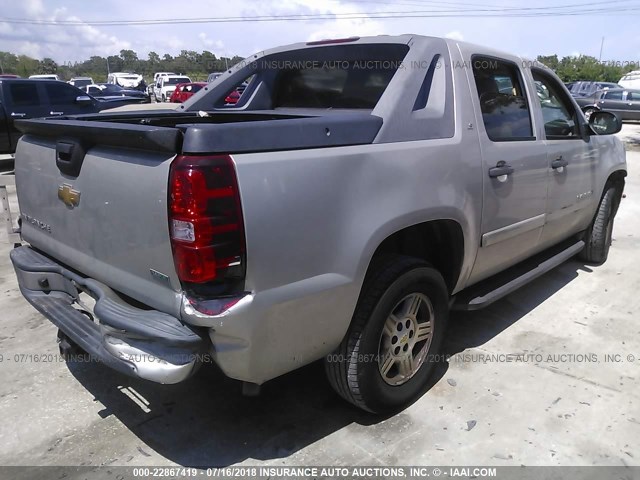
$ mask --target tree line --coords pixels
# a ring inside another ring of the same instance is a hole
[[[153,78],[153,73],[160,71],[168,71],[188,75],[195,81],[200,80],[205,80],[209,73],[223,71],[244,59],[238,56],[228,57],[217,57],[214,53],[207,51],[198,52],[190,50],[183,50],[176,56],[165,54],[161,56],[154,51],[148,52],[148,59],[140,59],[134,50],[121,50],[119,55],[104,56],[93,56],[83,62],[67,62],[60,64],[49,58],[38,60],[25,55],[16,55],[9,52],[0,52],[0,73],[15,74],[25,77],[35,74],[57,74],[63,79],[67,80],[74,77],[83,76],[91,77],[97,82],[104,82],[109,72],[133,72],[143,75],[147,81]]]
[[[65,80],[78,76],[90,76],[97,82],[105,81],[108,73],[122,71],[139,73],[150,81],[154,72],[167,71],[188,75],[194,80],[205,80],[209,73],[223,71],[241,61],[243,57],[218,57],[210,51],[197,52],[192,50],[183,50],[176,56],[165,54],[161,56],[153,51],[149,52],[146,59],[140,59],[134,50],[121,50],[119,54],[106,57],[94,56],[85,61],[59,64],[49,57],[40,60],[24,55],[17,55],[7,52],[0,52],[0,73],[11,73],[26,77],[33,74],[57,74]],[[563,81],[587,80],[616,82],[627,72],[640,68],[640,62],[622,62],[600,61],[594,57],[584,55],[561,57],[557,55],[538,56],[536,60],[554,70]]]

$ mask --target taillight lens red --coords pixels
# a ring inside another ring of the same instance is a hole
[[[171,166],[169,193],[169,224],[175,265],[180,281],[201,284],[224,278],[227,271],[233,267],[241,267],[244,260],[245,246],[243,222],[239,193],[234,165],[230,155],[222,156],[177,156]]]

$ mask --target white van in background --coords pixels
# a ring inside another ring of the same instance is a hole
[[[640,89],[640,70],[637,70],[626,73],[618,82],[619,85],[627,89]]]

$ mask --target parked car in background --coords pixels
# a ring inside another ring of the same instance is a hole
[[[70,79],[67,83],[74,86],[78,88],[82,88],[83,87],[94,83],[93,79],[90,77],[75,77]]]
[[[0,79],[7,78],[5,79],[14,78],[21,78],[20,76],[13,74],[0,74]]]
[[[66,83],[53,80],[37,79],[5,79],[0,79],[0,154],[9,154],[15,151],[17,141],[21,134],[14,126],[14,121],[18,119],[59,116],[74,114],[96,113],[107,107],[77,88]]]
[[[81,88],[85,92],[100,100],[103,100],[109,98],[117,98],[124,97],[129,98],[133,101],[130,103],[148,103],[150,100],[148,96],[143,92],[133,89],[126,89],[115,84],[103,83],[96,84],[91,84]]]
[[[626,74],[622,77],[618,83],[621,87],[625,88],[634,89],[640,89],[640,70],[636,70]]]
[[[31,75],[30,74],[29,79],[48,80],[53,80],[60,81],[60,79],[58,75],[54,74],[38,74],[36,75]]]
[[[144,81],[143,77],[139,74],[122,72],[116,72],[114,73],[110,73],[107,78],[107,83],[118,85],[124,88],[135,89],[140,89],[140,86]],[[144,88],[146,89],[146,83]]]
[[[155,72],[153,78],[153,82],[147,86],[147,93],[149,97],[153,96],[155,86],[158,81],[159,77],[171,75],[176,75],[175,72]]]
[[[207,85],[207,82],[193,82],[191,83],[184,83],[176,85],[174,90],[170,97],[169,101],[173,103],[182,103],[188,99]]]
[[[609,89],[614,88],[621,88],[621,86],[615,83],[611,82],[587,81],[575,81],[570,90],[571,94],[576,98],[593,95],[596,91]]]
[[[622,89],[618,88],[598,91],[593,95],[589,97],[576,98],[576,101],[583,111],[588,119],[592,113],[596,111],[607,111],[616,114],[622,121],[633,120],[640,120],[640,90]]]
[[[154,88],[154,96],[156,101],[161,102],[167,102],[178,84],[185,83],[193,83],[189,77],[178,75],[167,75],[163,76],[159,76]]]
[[[209,73],[207,80],[207,83],[211,83],[212,82],[221,76],[224,73],[219,72]]]
[[[225,103],[231,105],[233,105],[237,104],[241,96],[237,89],[233,89],[225,99]]]

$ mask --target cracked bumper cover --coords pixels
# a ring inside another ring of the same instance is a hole
[[[23,246],[11,251],[10,257],[17,275],[21,293],[32,305],[93,358],[118,371],[132,376],[166,384],[179,383],[193,374],[210,348],[211,343],[206,333],[201,336],[196,329],[182,323],[179,319],[159,311],[139,309],[124,302],[108,287],[92,279],[82,277],[29,247]],[[73,306],[78,295],[78,287],[97,300],[93,312],[99,321],[94,322]]]

